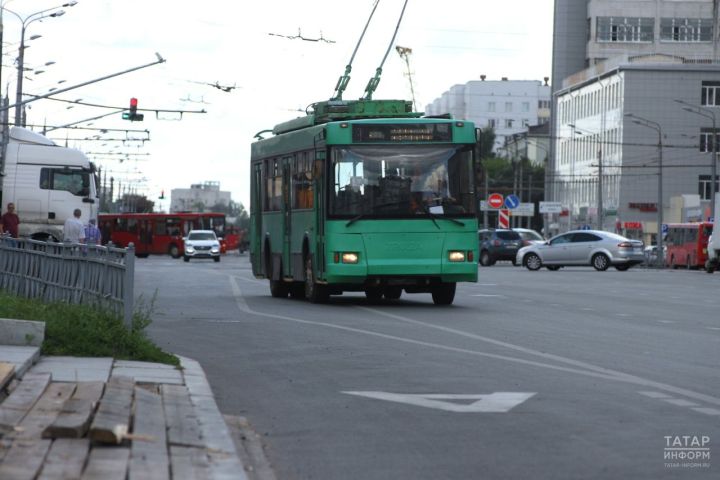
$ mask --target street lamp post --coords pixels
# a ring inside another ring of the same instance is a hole
[[[9,9],[3,7],[3,10],[13,15],[19,19],[21,23],[21,35],[17,63],[18,73],[17,77],[16,96],[15,125],[19,127],[22,123],[22,111],[21,107],[22,99],[22,88],[24,68],[25,34],[28,26],[35,21],[50,17],[59,17],[65,14],[64,10],[56,10],[62,7],[71,7],[78,3],[74,0],[60,6],[54,7],[36,12],[24,17]],[[46,13],[51,11],[54,13]]]
[[[657,232],[656,237],[658,266],[662,268],[664,264],[662,227],[663,221],[663,160],[662,155],[663,151],[662,138],[662,129],[660,124],[642,117],[627,112],[625,116],[631,118],[633,123],[658,131],[658,189],[657,212]]]
[[[683,110],[709,119],[712,121],[711,160],[711,199],[711,217],[714,219],[716,215],[715,206],[716,201],[717,169],[717,158],[718,154],[717,147],[718,140],[717,135],[716,121],[715,112],[711,109],[695,105],[676,99],[675,102],[685,106]]]

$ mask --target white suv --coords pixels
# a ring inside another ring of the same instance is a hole
[[[184,240],[184,254],[183,258],[185,262],[189,262],[190,258],[212,258],[216,262],[220,261],[221,248],[220,243],[214,231],[210,230],[192,230]]]

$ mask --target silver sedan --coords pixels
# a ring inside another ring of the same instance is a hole
[[[527,246],[520,249],[517,254],[516,261],[531,270],[537,270],[544,266],[550,270],[556,270],[564,266],[592,266],[599,271],[603,271],[612,266],[621,271],[627,270],[634,265],[641,264],[645,259],[643,248],[643,242],[629,239],[613,233],[594,230],[577,230],[567,232],[554,237],[548,241]]]

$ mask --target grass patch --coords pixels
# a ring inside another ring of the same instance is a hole
[[[174,355],[164,352],[147,338],[144,331],[151,321],[152,302],[148,305],[140,301],[132,320],[132,329],[126,329],[122,318],[108,311],[84,305],[75,305],[63,303],[44,303],[38,300],[15,296],[0,291],[0,318],[41,321],[45,322],[45,338],[41,348],[43,355],[63,355],[83,357],[112,357],[116,359],[154,362],[179,366],[179,359]]]

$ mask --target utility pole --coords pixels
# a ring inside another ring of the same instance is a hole
[[[597,193],[598,197],[597,207],[598,211],[597,213],[598,219],[598,230],[603,230],[604,225],[603,194],[603,167],[602,148],[598,145],[598,189]]]
[[[409,57],[412,53],[412,49],[407,47],[396,46],[396,50],[400,56],[405,61],[406,65],[406,76],[408,77],[411,93],[413,105],[413,110],[417,112],[418,111],[416,103],[413,83],[412,74],[409,61]]]

